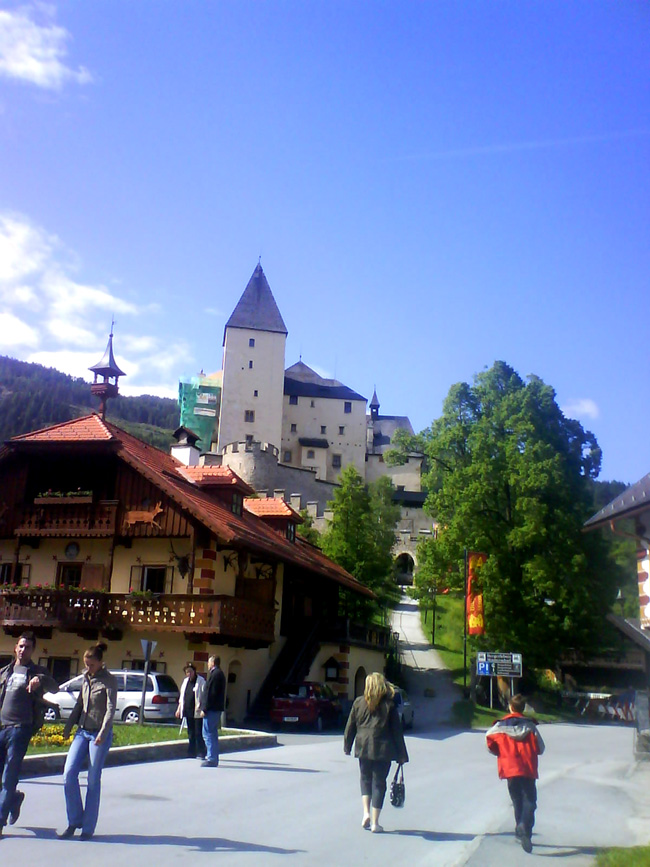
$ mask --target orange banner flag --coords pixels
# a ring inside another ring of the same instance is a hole
[[[482,635],[485,631],[482,585],[480,581],[480,571],[487,559],[487,554],[469,551],[468,556],[467,599],[466,613],[469,635]]]

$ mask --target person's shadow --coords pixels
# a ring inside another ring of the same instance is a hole
[[[305,853],[303,849],[289,849],[258,844],[218,837],[194,837],[178,835],[97,834],[92,837],[93,844],[121,844],[142,846],[151,845],[155,846],[166,845],[186,848],[190,851],[211,852],[245,852],[287,855]],[[40,827],[28,826],[23,829],[30,832],[38,839],[58,839],[55,829]],[[75,842],[79,840],[78,835],[70,839]]]

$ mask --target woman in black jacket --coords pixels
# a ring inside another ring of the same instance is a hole
[[[353,743],[356,739],[355,755],[359,760],[363,812],[362,827],[376,833],[382,832],[383,828],[378,822],[386,791],[386,781],[392,760],[402,764],[409,761],[399,716],[393,701],[394,689],[381,673],[372,673],[366,677],[364,695],[355,699],[344,731],[344,753],[350,755]]]

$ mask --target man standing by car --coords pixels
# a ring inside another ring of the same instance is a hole
[[[218,733],[221,715],[225,708],[225,697],[226,683],[224,674],[220,667],[220,657],[210,656],[208,660],[208,673],[206,685],[204,692],[203,707],[204,714],[203,723],[203,735],[207,751],[206,760],[202,762],[202,767],[217,767],[219,763],[219,750]]]
[[[2,788],[0,792],[0,838],[7,823],[14,824],[18,819],[25,793],[16,790],[20,769],[32,735],[42,725],[44,706],[41,699],[44,692],[58,690],[58,685],[45,669],[34,664],[31,659],[36,641],[33,632],[25,632],[20,636],[16,645],[14,661],[0,670],[0,773],[2,777]]]

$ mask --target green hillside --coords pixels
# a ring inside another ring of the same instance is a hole
[[[90,395],[90,383],[41,365],[24,362],[0,355],[0,443],[14,436],[69,420],[97,409],[98,404]],[[119,397],[108,402],[107,418],[142,440],[165,450],[169,448],[173,430],[179,425],[179,408],[176,400],[148,395],[134,397]]]

